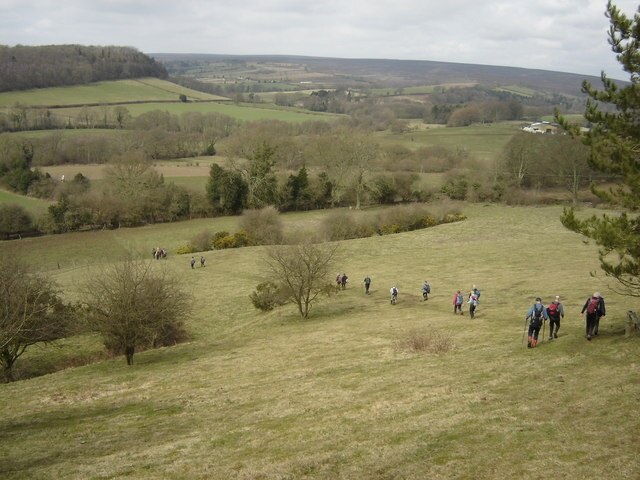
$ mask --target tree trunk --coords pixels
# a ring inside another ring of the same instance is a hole
[[[129,365],[133,365],[133,358],[135,350],[136,349],[132,346],[129,346],[125,347],[125,353],[128,366]]]
[[[7,382],[13,382],[15,379],[13,374],[12,365],[13,367],[13,362],[10,363],[6,363],[5,362],[3,371],[5,380]]]

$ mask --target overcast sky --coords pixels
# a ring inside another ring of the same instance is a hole
[[[604,70],[610,77],[626,79],[607,43],[608,19],[603,15],[607,0],[257,0],[0,0],[0,44],[42,45],[47,44],[128,45],[148,53],[286,54],[324,57],[409,59],[523,67],[595,75]],[[638,1],[618,0],[614,3],[630,17],[638,10]]]

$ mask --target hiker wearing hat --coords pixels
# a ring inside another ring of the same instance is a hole
[[[540,297],[537,297],[535,303],[530,307],[525,318],[525,321],[529,320],[528,337],[528,348],[533,348],[537,345],[540,328],[542,327],[544,321],[548,320],[547,312]]]
[[[586,312],[585,322],[586,320],[586,338],[590,341],[594,333],[594,329],[599,319],[599,311],[601,300],[603,308],[604,308],[604,302],[600,296],[600,292],[595,292],[591,297],[587,299],[581,311],[581,315]],[[604,316],[604,310],[601,315]]]
[[[600,318],[606,315],[605,304],[604,299],[600,293],[601,292],[595,292],[598,296],[599,300],[597,311],[597,315],[593,331],[593,335],[598,335],[599,325]]]
[[[548,315],[550,327],[549,334],[549,340],[559,337],[557,333],[559,329],[560,325],[560,319],[564,317],[564,311],[562,303],[560,302],[560,298],[557,294],[554,301],[550,303],[546,310]]]

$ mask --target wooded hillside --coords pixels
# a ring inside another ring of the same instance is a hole
[[[74,85],[107,80],[147,77],[167,78],[167,73],[163,65],[133,47],[105,46],[59,45],[39,46],[25,46],[19,45],[12,47],[0,45],[0,91],[22,90],[55,86]]]

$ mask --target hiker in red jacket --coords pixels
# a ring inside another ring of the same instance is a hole
[[[462,316],[462,305],[464,301],[460,290],[458,290],[454,295],[453,299],[454,313],[455,314],[459,312]]]
[[[587,299],[581,311],[581,314],[584,314],[586,310],[586,338],[590,341],[594,332],[594,328],[598,319],[599,311],[600,300],[601,298],[599,292],[595,292],[591,297]]]
[[[549,319],[549,323],[550,327],[549,332],[549,338],[550,342],[553,338],[559,337],[557,333],[559,329],[560,325],[560,319],[564,317],[564,311],[562,303],[560,301],[560,297],[556,296],[554,301],[549,304],[547,308],[547,312]]]

